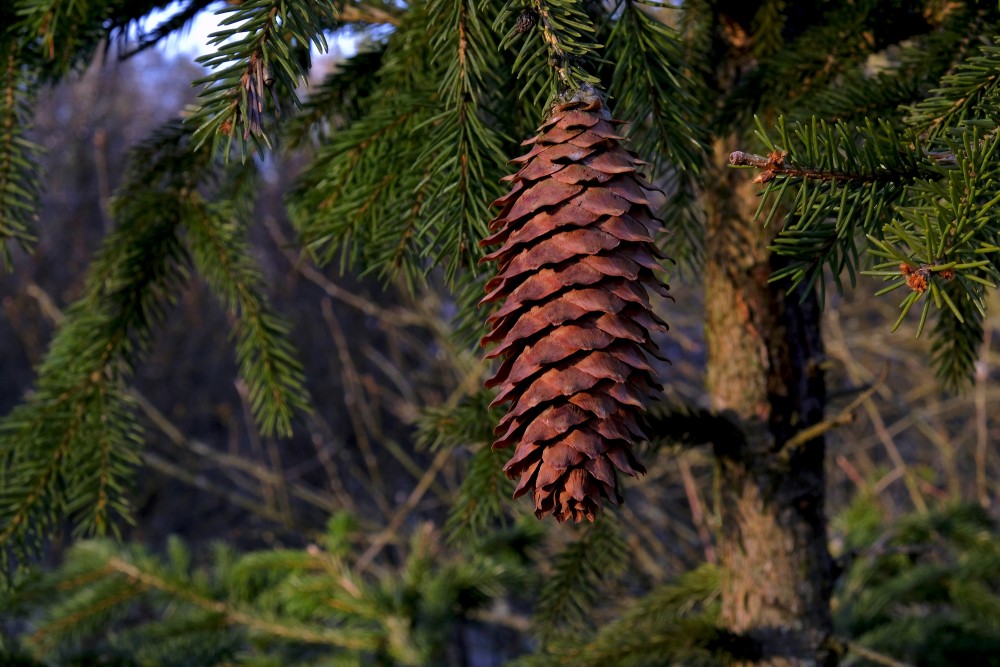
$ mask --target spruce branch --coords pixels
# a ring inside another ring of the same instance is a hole
[[[970,119],[980,117],[995,109],[1000,83],[1000,40],[995,39],[995,44],[981,46],[979,54],[957,65],[954,71],[944,76],[939,87],[933,90],[933,95],[915,104],[906,120],[915,132],[927,140],[932,140],[943,136]]]
[[[0,555],[5,561],[13,552],[23,556],[35,552],[61,515],[70,515],[83,531],[105,531],[111,515],[127,516],[127,503],[122,494],[125,478],[137,462],[136,451],[140,433],[122,383],[131,375],[135,361],[148,345],[152,330],[185,277],[186,255],[176,234],[184,202],[171,195],[152,193],[116,206],[119,226],[106,241],[95,262],[85,297],[72,307],[40,369],[36,391],[0,423]],[[104,274],[104,281],[95,281],[94,276]]]
[[[752,181],[756,183],[768,184],[779,175],[788,177],[824,181],[841,181],[849,183],[863,184],[889,181],[899,177],[895,174],[886,173],[869,173],[838,171],[816,168],[803,167],[784,163],[786,155],[785,151],[775,150],[766,157],[735,151],[730,154],[729,161],[734,166],[747,167],[753,167],[761,171]]]
[[[616,113],[622,118],[630,121],[629,134],[635,142],[638,153],[653,160],[653,173],[659,173],[665,161],[676,170],[697,172],[704,162],[707,131],[698,124],[705,111],[701,108],[704,91],[696,77],[682,83],[677,75],[690,69],[685,61],[681,34],[647,14],[638,0],[621,0],[614,9],[618,17],[613,23],[606,50],[609,58],[615,65],[608,91],[616,99]]]
[[[959,321],[964,321],[962,300],[985,315],[985,289],[996,286],[1000,278],[995,257],[1000,250],[1000,226],[996,224],[995,211],[1000,202],[1000,189],[995,181],[999,172],[993,157],[1000,146],[1000,137],[991,133],[985,136],[974,126],[965,128],[951,138],[941,141],[942,153],[949,159],[931,161],[927,167],[927,176],[908,187],[906,198],[897,205],[892,221],[884,225],[878,236],[869,235],[871,254],[881,260],[869,273],[881,277],[890,284],[877,294],[884,294],[904,287],[908,290],[900,305],[901,314],[893,329],[898,328],[912,307],[923,300],[917,335],[921,333],[932,309],[949,309]],[[962,289],[955,293],[947,288],[951,283]]]
[[[767,158],[736,150],[730,157],[730,164],[759,169],[754,181],[766,185],[757,215],[769,204],[770,209],[763,224],[768,225],[780,211],[787,211],[785,223],[773,242],[773,251],[785,258],[785,264],[773,274],[772,280],[788,280],[790,290],[802,283],[825,290],[825,281],[820,279],[826,266],[841,289],[841,274],[846,271],[853,285],[860,268],[859,238],[866,234],[878,236],[891,214],[892,206],[903,196],[907,186],[928,173],[933,161],[907,136],[885,122],[877,124],[869,121],[860,126],[818,121],[788,125],[780,118],[777,124],[778,142],[774,141],[759,124],[758,135],[769,151]]]
[[[341,130],[362,117],[367,99],[372,93],[376,85],[377,73],[383,63],[385,49],[383,43],[369,50],[363,50],[342,62],[319,85],[314,88],[298,113],[283,126],[282,140],[287,149],[294,150],[309,142],[318,147],[323,145],[334,132]]]
[[[745,437],[737,424],[729,417],[710,410],[690,405],[671,406],[665,403],[653,405],[645,419],[651,434],[650,441],[654,447],[662,447],[677,443],[687,447],[694,447],[708,444],[730,442],[743,442]]]
[[[490,17],[478,8],[475,0],[439,0],[431,4],[429,11],[435,24],[453,25],[453,29],[441,32],[434,45],[439,54],[450,53],[450,63],[439,84],[438,93],[444,109],[428,123],[433,129],[427,143],[426,155],[428,196],[434,205],[428,208],[426,219],[416,232],[417,238],[426,237],[424,254],[435,265],[444,264],[448,282],[453,284],[460,266],[474,271],[483,253],[477,242],[488,235],[489,203],[500,195],[499,180],[503,173],[506,160],[502,145],[505,140],[489,120],[498,102],[500,60],[495,35],[490,28]]]
[[[405,231],[399,234],[379,233],[391,220],[393,229],[413,224],[412,216],[399,217],[400,212],[391,210],[387,196],[396,192],[395,182],[400,176],[380,172],[378,168],[396,158],[391,156],[392,145],[402,137],[410,134],[419,121],[426,118],[417,99],[409,99],[412,104],[402,108],[378,109],[336,134],[304,171],[289,198],[291,219],[300,236],[300,242],[322,265],[338,259],[345,268],[359,268],[364,272],[381,271],[386,274],[400,267],[383,265],[378,259],[394,255],[401,240],[406,240]],[[400,164],[400,168],[416,184],[423,175],[414,176],[410,172],[413,161]],[[387,247],[384,237],[391,237],[391,246]]]
[[[876,2],[866,2],[855,4],[834,3],[809,8],[822,16],[793,39],[783,40],[775,22],[779,17],[771,15],[770,36],[758,21],[757,32],[765,40],[748,44],[761,61],[742,75],[724,99],[714,125],[741,131],[752,121],[752,114],[769,114],[774,110],[786,111],[796,107],[810,106],[831,87],[840,85],[841,78],[863,67],[871,54],[888,46],[906,42],[927,32],[926,18],[912,10],[905,10]],[[758,4],[757,19],[765,19],[774,0]],[[898,12],[891,20],[887,16],[889,12]]]
[[[944,388],[950,391],[958,391],[969,386],[975,377],[976,365],[985,336],[984,321],[984,313],[975,301],[964,297],[963,293],[969,288],[953,281],[944,287],[948,294],[951,302],[956,304],[959,311],[958,316],[949,308],[940,310],[931,335],[931,363]]]
[[[968,51],[972,48],[971,41],[977,41],[979,35],[991,34],[993,30],[989,24],[988,11],[983,8],[974,11],[969,6],[949,5],[942,8],[941,15],[928,19],[937,28],[922,34],[917,34],[893,46],[893,66],[873,75],[867,62],[858,63],[850,70],[845,72],[833,83],[804,100],[793,112],[796,117],[805,120],[815,115],[830,121],[863,122],[864,118],[879,118],[899,122],[912,111],[911,105],[922,99],[947,74],[968,57]]]
[[[19,52],[17,41],[0,39],[0,65],[3,71],[3,85],[0,91],[0,265],[10,266],[10,243],[14,242],[27,250],[35,241],[34,230],[41,184],[37,159],[41,149],[26,138],[32,115],[31,105],[36,87],[37,73],[33,67],[21,61],[25,54]]]
[[[501,68],[495,38],[491,30],[492,8],[467,0],[435,0],[409,10],[395,33],[390,38],[379,66],[379,80],[356,120],[334,135],[303,175],[292,198],[292,217],[304,243],[321,264],[339,259],[342,265],[380,274],[382,278],[404,277],[411,289],[425,282],[430,268],[443,266],[449,287],[477,279],[458,270],[473,269],[482,253],[476,241],[484,235],[488,204],[499,192],[498,181],[503,172],[505,138],[495,122],[504,93],[496,72]],[[402,50],[406,44],[419,44],[419,48]],[[414,70],[425,72],[427,76],[413,77]]]
[[[237,356],[241,375],[248,383],[250,404],[255,420],[265,435],[277,434],[287,437],[292,434],[292,419],[296,410],[306,410],[310,404],[302,365],[295,357],[294,349],[288,339],[289,327],[270,310],[270,306],[263,296],[263,278],[258,267],[254,264],[244,228],[232,218],[234,213],[226,206],[211,207],[199,201],[198,209],[186,217],[185,224],[192,245],[195,264],[236,320],[234,328]]]
[[[508,455],[485,444],[472,455],[445,526],[445,531],[450,542],[457,544],[474,536],[486,534],[504,521],[513,506],[510,499],[514,491],[514,483],[503,474],[503,467]]]
[[[846,519],[873,515],[874,520],[844,521],[846,543],[854,545],[858,557],[851,559],[839,589],[835,623],[859,648],[871,650],[897,661],[913,664],[924,662],[948,664],[958,661],[978,662],[995,653],[999,644],[995,620],[1000,612],[996,601],[995,574],[1000,552],[996,522],[983,508],[974,504],[948,504],[887,524],[871,497],[858,499]]]
[[[103,24],[110,13],[109,3],[100,1],[90,2],[68,2],[64,0],[19,0],[11,13],[16,15],[5,27],[26,52],[37,52],[45,74],[54,78],[60,77],[74,66],[86,61],[106,34]]]
[[[558,23],[553,19],[552,12],[545,0],[533,0],[532,5],[535,13],[538,17],[538,24],[549,53],[549,64],[554,70],[561,89],[565,90],[575,88],[574,84],[576,79],[570,59],[566,49],[563,45],[565,38]]]
[[[722,665],[733,659],[753,660],[759,651],[754,641],[723,631],[715,625],[721,583],[719,570],[712,566],[703,566],[680,576],[676,581],[657,587],[644,596],[632,601],[618,618],[600,628],[593,639],[585,643],[566,641],[554,643],[547,651],[515,662],[518,667],[619,667],[662,663]]]
[[[87,661],[86,655],[114,656],[144,664],[177,664],[177,656],[163,655],[161,648],[184,649],[182,664],[216,665],[240,655],[240,660],[309,664],[320,654],[326,661],[331,655],[360,664],[374,661],[416,665],[442,664],[455,622],[472,615],[525,581],[525,567],[505,555],[461,555],[441,550],[438,534],[426,525],[413,533],[402,548],[405,557],[398,570],[363,576],[352,573],[349,563],[353,540],[353,521],[343,514],[331,519],[324,539],[301,550],[274,549],[238,554],[222,543],[215,548],[213,559],[196,558],[179,539],[170,539],[164,556],[154,556],[142,548],[118,546],[98,540],[77,543],[67,552],[65,562],[51,574],[33,580],[12,596],[11,602],[31,616],[34,626],[31,643],[39,657]],[[498,539],[496,551],[507,551],[510,547]]]
[[[431,4],[423,3],[408,10],[388,40],[372,93],[361,101],[362,111],[355,120],[331,136],[310,165],[305,168],[288,200],[290,216],[304,246],[322,265],[337,260],[343,269],[355,269],[389,278],[402,273],[412,286],[425,280],[429,262],[421,254],[425,237],[419,235],[420,226],[428,212],[425,190],[429,157],[421,137],[425,137],[432,118],[441,112],[435,86],[453,60],[435,53],[431,43],[439,33],[431,19]]]
[[[574,636],[579,632],[591,629],[588,622],[592,609],[600,598],[603,588],[623,572],[628,548],[614,520],[605,513],[584,531],[577,540],[569,544],[554,560],[553,571],[546,579],[533,615],[534,628],[543,646],[548,646],[561,637]]]
[[[70,308],[38,372],[35,392],[0,422],[0,559],[6,566],[13,555],[22,566],[38,553],[50,532],[69,517],[78,532],[100,532],[116,528],[113,518],[128,516],[127,479],[138,462],[137,451],[141,435],[125,385],[151,340],[152,332],[186,280],[187,254],[176,234],[192,198],[188,179],[198,179],[197,158],[180,145],[183,134],[178,125],[170,125],[135,152],[146,161],[133,168],[111,210],[118,223],[97,253],[87,278],[83,297]],[[181,175],[165,176],[166,167],[176,157],[184,168]],[[131,180],[149,171],[157,174],[156,179]]]
[[[354,650],[371,650],[377,646],[376,639],[353,632],[338,631],[338,629],[303,626],[283,622],[276,618],[259,616],[241,609],[234,605],[204,596],[192,589],[166,579],[118,556],[112,556],[107,562],[108,568],[132,581],[176,599],[195,605],[220,616],[229,624],[244,626],[262,636],[307,643],[332,646]]]
[[[271,145],[265,125],[265,115],[270,111],[278,113],[278,91],[292,106],[298,106],[297,88],[304,81],[309,69],[308,50],[312,45],[325,52],[327,45],[322,29],[336,11],[331,1],[250,0],[221,8],[217,13],[222,16],[221,29],[211,35],[210,44],[217,47],[216,52],[199,58],[198,62],[214,71],[194,83],[204,85],[199,108],[188,119],[192,128],[195,148],[211,139],[214,146],[224,141],[227,156],[234,138],[239,137],[242,154],[246,158],[249,138],[258,151]]]
[[[764,0],[759,6],[753,17],[751,25],[751,34],[753,55],[758,58],[764,58],[776,52],[785,45],[782,33],[786,25],[787,13],[786,0]]]
[[[264,428],[289,430],[289,409],[305,404],[300,369],[286,340],[284,327],[264,310],[264,301],[255,291],[261,284],[238,227],[215,226],[202,195],[218,183],[210,150],[192,151],[184,124],[171,122],[133,152],[125,183],[118,191],[111,208],[116,225],[98,252],[87,275],[83,297],[69,309],[40,368],[35,391],[0,423],[0,556],[7,565],[12,555],[25,566],[57,527],[68,518],[77,534],[117,530],[116,518],[128,518],[127,483],[139,461],[138,452],[141,436],[127,384],[149,347],[157,327],[187,281],[189,257],[180,233],[186,227],[194,245],[196,263],[239,315],[238,355],[250,382],[254,410]]]
[[[533,101],[536,107],[547,99],[551,102],[563,94],[570,94],[585,85],[599,85],[599,80],[587,71],[588,64],[597,60],[597,51],[602,46],[593,42],[595,29],[589,17],[576,0],[507,0],[492,26],[498,32],[505,23],[510,26],[500,43],[500,48],[507,48],[523,37],[520,49],[513,63],[513,70],[518,79],[523,79],[525,83],[521,91],[521,97],[536,83],[544,81]],[[535,18],[527,32],[521,30],[519,18],[523,11],[530,11]]]

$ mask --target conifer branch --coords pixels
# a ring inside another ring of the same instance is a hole
[[[25,138],[26,131],[30,128],[31,104],[36,84],[36,73],[27,65],[20,61],[17,41],[0,39],[0,65],[3,71],[3,86],[0,92],[0,265],[10,265],[10,243],[15,242],[28,249],[35,240],[33,230],[37,210],[40,187],[37,160],[40,148]]]
[[[290,217],[300,236],[300,242],[322,265],[338,259],[344,268],[360,268],[362,272],[378,271],[387,277],[401,268],[391,263],[401,242],[410,242],[404,231],[414,224],[413,201],[407,198],[405,210],[400,210],[399,193],[415,191],[425,175],[417,158],[423,149],[403,160],[389,152],[429,117],[424,100],[408,95],[369,113],[335,135],[300,176],[291,197]],[[391,164],[394,168],[387,172],[382,169]]]
[[[941,309],[931,335],[931,363],[944,388],[950,391],[957,391],[968,387],[975,377],[976,365],[985,336],[984,319],[985,315],[981,304],[972,299],[965,298],[963,293],[971,289],[958,282],[952,282],[944,287],[949,295],[950,301],[956,305],[959,311],[958,315],[949,308]]]
[[[340,632],[330,628],[313,628],[296,626],[284,623],[274,618],[262,618],[246,612],[224,602],[205,597],[190,589],[171,582],[114,555],[107,562],[107,567],[137,583],[172,597],[195,605],[223,617],[227,623],[244,626],[266,636],[312,644],[325,645],[354,650],[371,650],[377,646],[375,638],[367,638],[355,633]]]
[[[606,50],[609,57],[615,64],[608,92],[616,99],[616,115],[633,122],[629,127],[629,134],[636,142],[637,153],[653,161],[654,173],[659,173],[662,162],[667,161],[674,170],[697,172],[704,161],[707,131],[698,124],[704,114],[702,89],[696,79],[683,85],[677,75],[690,69],[684,60],[682,38],[677,32],[647,14],[641,3],[634,0],[621,0],[615,9],[618,18],[613,23]]]
[[[292,432],[292,419],[295,411],[308,409],[310,401],[304,385],[305,381],[303,367],[295,357],[293,348],[288,340],[288,326],[271,312],[266,299],[262,296],[263,280],[258,269],[252,262],[249,245],[239,223],[225,219],[233,214],[224,207],[211,210],[206,205],[199,205],[198,210],[186,218],[185,226],[190,235],[197,267],[236,318],[236,347],[241,375],[248,383],[250,404],[255,420],[266,436],[275,433],[288,437]]]
[[[792,40],[763,47],[754,43],[749,45],[760,58],[760,62],[742,76],[723,101],[718,123],[738,131],[752,121],[752,114],[762,114],[810,106],[832,86],[839,85],[842,77],[862,66],[872,53],[874,40],[879,40],[881,49],[892,43],[903,43],[926,32],[927,28],[924,18],[900,9],[890,10],[885,6],[872,2],[861,4],[836,3],[819,9],[813,6],[822,17]],[[897,21],[886,26],[885,12],[898,11],[901,15]],[[765,6],[757,13],[762,19]]]
[[[187,280],[188,253],[178,233],[185,226],[195,240],[195,256],[209,280],[241,315],[242,334],[239,355],[253,391],[252,402],[263,428],[289,429],[289,409],[305,404],[300,367],[294,359],[282,325],[264,311],[257,276],[235,227],[205,231],[207,212],[201,193],[216,177],[210,151],[191,151],[183,124],[169,124],[133,153],[127,178],[111,207],[117,226],[105,240],[88,274],[83,297],[69,310],[39,371],[36,391],[0,423],[0,558],[5,564],[13,554],[25,566],[59,523],[69,517],[76,533],[116,531],[115,517],[128,517],[127,479],[139,462],[140,432],[126,385],[150,343],[156,327]]]
[[[382,64],[385,51],[383,43],[369,51],[363,50],[338,65],[319,86],[313,89],[299,112],[284,125],[282,137],[288,149],[299,148],[310,138],[316,146],[321,146],[333,132],[341,130],[361,118],[366,100],[375,88],[378,71]]]
[[[556,642],[543,653],[515,662],[518,667],[621,667],[638,664],[660,664],[664,661],[681,664],[726,664],[727,659],[754,660],[758,651],[755,641],[726,632],[715,625],[720,587],[719,569],[711,566],[704,566],[679,576],[677,581],[657,587],[643,597],[633,601],[619,617],[601,627],[592,640],[582,644],[577,641]]]
[[[127,182],[112,209],[118,225],[98,251],[86,282],[84,296],[70,309],[39,370],[36,391],[0,422],[0,560],[6,565],[13,554],[22,566],[39,551],[50,531],[67,518],[75,522],[77,532],[113,530],[112,516],[127,516],[128,502],[124,495],[125,479],[138,462],[136,451],[141,434],[123,386],[150,342],[152,330],[185,281],[187,257],[176,232],[190,202],[191,190],[166,188],[151,180]],[[179,149],[177,127],[171,126],[135,153],[149,159],[133,169],[130,178],[169,163]],[[199,174],[192,155],[184,151],[179,163],[187,168],[176,187]]]
[[[304,242],[322,264],[336,259],[387,278],[402,274],[411,288],[425,281],[430,268],[443,264],[448,283],[455,286],[460,267],[472,268],[481,253],[474,241],[484,235],[487,205],[497,193],[504,158],[500,134],[490,123],[503,93],[496,77],[499,64],[495,38],[489,28],[488,7],[466,0],[435,0],[410,10],[389,42],[380,68],[383,75],[371,95],[372,108],[333,138],[301,177],[292,218]],[[401,60],[398,45],[414,40],[426,45]],[[412,75],[415,68],[430,74],[416,81]],[[454,29],[440,30],[442,23]]]
[[[503,472],[503,466],[508,457],[505,452],[493,449],[488,445],[489,435],[484,445],[474,452],[465,471],[462,483],[452,504],[445,527],[450,543],[459,544],[473,536],[486,534],[497,525],[502,525],[513,505],[510,499],[514,491],[514,484]]]
[[[39,372],[37,391],[0,423],[0,507],[0,558],[6,560],[12,550],[20,556],[35,552],[58,516],[68,513],[85,530],[105,530],[109,524],[109,514],[125,515],[128,503],[120,494],[123,479],[137,462],[136,450],[139,431],[121,383],[131,374],[135,359],[147,345],[152,327],[163,316],[162,307],[183,277],[184,253],[176,236],[178,203],[175,197],[150,196],[131,204],[139,206],[125,214],[119,206],[120,227],[107,240],[93,270],[108,274],[107,283],[90,285],[88,298],[94,302],[88,309],[82,300],[72,308]]]
[[[586,529],[580,537],[565,548],[555,559],[552,574],[548,576],[540,594],[533,618],[535,630],[543,646],[547,646],[556,639],[587,630],[591,609],[600,597],[602,588],[622,572],[628,547],[612,518],[605,514]]]
[[[325,52],[327,45],[322,29],[335,10],[331,1],[248,0],[219,10],[218,15],[229,15],[220,22],[223,28],[211,35],[210,44],[219,47],[216,52],[199,58],[198,62],[213,70],[212,74],[194,82],[206,86],[201,94],[201,107],[190,117],[195,149],[209,139],[215,144],[225,138],[226,156],[235,137],[240,137],[243,156],[247,157],[247,140],[251,139],[258,150],[271,146],[264,124],[266,114],[270,109],[277,113],[277,89],[294,107],[299,105],[296,90],[308,73],[308,50],[312,45]],[[273,92],[276,100],[269,100]]]
[[[542,34],[542,38],[547,47],[549,55],[549,63],[556,75],[561,89],[566,90],[574,88],[575,79],[569,57],[562,45],[556,26],[553,21],[552,13],[547,4],[544,0],[533,0],[532,5],[538,17],[539,25]]]
[[[841,123],[829,124],[815,120],[787,127],[783,119],[779,119],[777,127],[781,147],[759,126],[758,135],[769,151],[767,158],[736,150],[730,157],[730,164],[760,169],[754,181],[766,185],[757,216],[768,203],[771,208],[763,224],[768,225],[781,209],[787,212],[785,224],[773,242],[774,251],[788,260],[773,274],[772,281],[789,279],[789,290],[802,283],[825,290],[825,281],[821,280],[824,267],[828,267],[837,286],[841,288],[841,274],[846,271],[853,285],[860,267],[858,237],[864,234],[879,236],[892,211],[892,206],[903,197],[907,186],[928,174],[934,164],[912,140],[885,122],[854,127]]]
[[[949,159],[930,162],[927,177],[918,181],[907,189],[907,197],[895,207],[893,220],[876,236],[869,234],[870,253],[881,260],[869,274],[883,277],[889,284],[877,294],[884,294],[906,286],[908,290],[900,306],[901,314],[894,327],[898,328],[912,307],[923,300],[917,335],[921,334],[932,308],[949,309],[960,322],[964,320],[963,312],[968,306],[985,314],[985,289],[996,286],[1000,280],[1000,272],[995,258],[1000,249],[1000,226],[996,221],[995,212],[1000,203],[1000,189],[996,181],[999,172],[994,157],[1000,145],[1000,137],[992,133],[983,137],[975,126],[965,128],[940,144]],[[956,293],[947,288],[953,283],[961,289]],[[953,293],[959,296],[958,302],[951,297]]]
[[[916,133],[928,140],[938,138],[975,116],[981,116],[984,111],[989,111],[995,103],[1000,89],[1000,40],[995,40],[995,44],[981,47],[979,54],[958,65],[953,72],[943,77],[940,87],[934,90],[934,95],[916,104],[906,121]]]
[[[182,653],[185,663],[225,646],[220,658],[206,658],[197,664],[214,664],[236,651],[258,661],[279,658],[291,666],[311,662],[321,650],[352,661],[391,660],[395,664],[442,664],[453,624],[524,581],[524,568],[509,560],[484,556],[462,557],[440,551],[434,531],[418,529],[404,549],[406,560],[391,576],[357,576],[351,573],[345,558],[352,549],[354,522],[343,513],[332,518],[319,542],[302,550],[278,549],[238,554],[220,546],[210,564],[192,569],[193,556],[181,541],[170,539],[165,557],[157,558],[138,548],[118,548],[105,541],[82,542],[69,549],[64,565],[12,595],[11,601],[22,609],[47,609],[35,626],[33,645],[44,657],[57,656],[68,660],[82,652],[119,655],[157,665],[177,655],[152,657],[156,651],[179,645],[198,649]],[[151,607],[161,612],[155,615],[134,612]]]
[[[785,163],[786,152],[780,151],[774,151],[766,157],[745,153],[741,151],[735,151],[729,156],[730,165],[743,167],[747,166],[756,168],[761,171],[752,182],[766,184],[773,180],[779,175],[789,177],[823,181],[838,181],[857,184],[863,184],[885,182],[899,179],[899,175],[886,172],[878,173],[867,173],[839,171],[805,167]]]
[[[437,44],[440,53],[454,53],[437,91],[445,109],[430,122],[435,127],[427,145],[427,180],[432,188],[428,198],[435,204],[428,208],[426,222],[416,230],[417,238],[426,237],[424,254],[435,264],[444,264],[448,281],[453,282],[460,266],[476,272],[478,260],[484,255],[477,242],[488,234],[487,225],[489,203],[501,194],[498,185],[506,158],[501,147],[502,138],[487,120],[497,102],[496,92],[501,86],[497,73],[500,68],[496,39],[488,21],[474,0],[442,0],[431,5],[432,21],[451,23],[455,29],[442,32]],[[415,206],[425,208],[419,194]]]
[[[576,0],[507,0],[493,24],[495,31],[517,14],[528,20],[514,21],[500,43],[501,49],[510,46],[520,37],[525,36],[513,65],[513,70],[519,79],[525,80],[521,93],[522,97],[536,82],[545,81],[534,100],[536,107],[547,97],[550,102],[565,94],[569,94],[585,85],[599,85],[600,81],[586,69],[588,64],[597,60],[597,50],[602,46],[594,42],[595,29],[587,13],[579,8]]]

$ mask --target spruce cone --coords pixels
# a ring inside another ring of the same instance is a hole
[[[503,210],[489,225],[493,235],[481,242],[481,246],[502,245],[483,260],[498,262],[498,275],[487,284],[486,303],[504,299],[501,308],[487,320],[493,327],[481,344],[498,343],[486,358],[504,357],[502,364],[485,386],[501,388],[493,404],[512,404],[497,428],[494,449],[517,445],[504,470],[511,479],[520,478],[514,497],[532,492],[538,518],[552,512],[558,521],[594,520],[602,495],[615,504],[621,502],[615,468],[631,476],[646,472],[633,455],[630,441],[646,437],[638,422],[644,396],[654,396],[660,389],[645,353],[660,357],[648,331],[666,331],[666,324],[651,311],[647,288],[667,296],[667,287],[652,273],[660,268],[653,236],[660,224],[650,213],[650,186],[636,169],[644,164],[622,146],[601,96],[592,89],[556,106],[535,137],[525,142],[531,151],[514,161],[521,170],[503,180],[514,183],[510,192],[493,203]]]

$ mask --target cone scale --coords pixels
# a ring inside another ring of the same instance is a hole
[[[515,448],[504,469],[509,478],[518,480],[514,498],[531,493],[539,519],[550,513],[559,521],[593,521],[604,497],[614,504],[621,503],[617,472],[636,477],[646,471],[633,455],[632,442],[646,438],[639,421],[645,400],[660,392],[648,355],[660,357],[649,332],[668,329],[650,308],[650,291],[667,297],[667,286],[656,277],[662,257],[653,241],[661,226],[650,210],[653,188],[638,171],[645,164],[623,146],[601,95],[587,90],[555,106],[535,137],[524,142],[529,152],[511,162],[521,169],[504,180],[512,184],[510,192],[493,203],[502,210],[490,223],[491,236],[481,242],[482,247],[500,246],[483,259],[497,263],[497,275],[487,283],[484,303],[500,302],[499,309],[487,319],[491,331],[481,341],[483,346],[495,345],[485,357],[503,359],[487,386],[500,390],[492,405],[509,404],[508,411],[498,424],[493,449]]]

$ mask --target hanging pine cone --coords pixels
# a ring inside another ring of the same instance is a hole
[[[496,429],[495,449],[517,445],[505,468],[508,478],[520,478],[514,497],[532,492],[538,518],[552,512],[558,521],[595,519],[602,495],[615,504],[621,502],[615,468],[633,477],[645,472],[632,453],[631,442],[645,437],[638,421],[644,398],[660,391],[645,353],[659,357],[649,331],[666,331],[666,324],[651,311],[647,288],[667,296],[667,287],[654,274],[662,257],[652,239],[661,224],[650,214],[650,187],[636,168],[644,164],[623,147],[600,94],[590,89],[556,106],[535,137],[523,143],[532,147],[527,154],[512,161],[522,168],[505,180],[513,183],[511,191],[493,203],[503,209],[489,225],[494,234],[480,243],[484,246],[501,245],[483,260],[498,263],[498,275],[487,284],[488,293],[481,303],[504,300],[499,310],[488,319],[492,328],[481,344],[498,343],[486,358],[504,357],[502,364],[485,386],[500,388],[494,404],[512,404]]]

